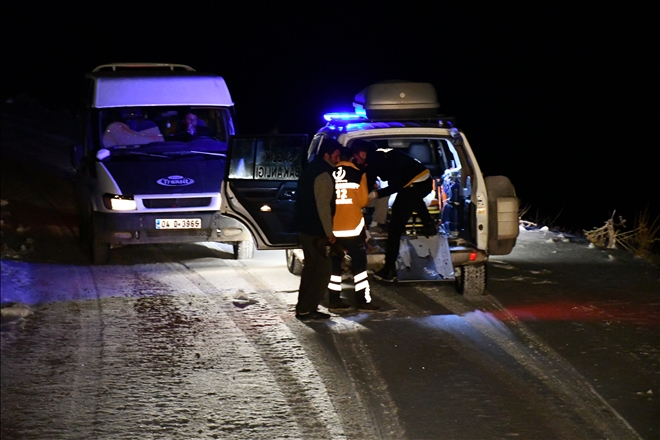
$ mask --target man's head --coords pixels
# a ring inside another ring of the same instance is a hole
[[[340,161],[340,153],[343,147],[339,142],[334,139],[330,138],[324,138],[319,149],[318,156],[330,164],[334,166]]]
[[[195,114],[191,113],[187,113],[185,116],[184,120],[186,124],[186,130],[189,134],[194,135],[196,131],[198,118]]]
[[[354,162],[359,166],[367,166],[369,156],[372,152],[376,150],[376,146],[372,142],[364,140],[358,139],[352,142],[350,147]]]

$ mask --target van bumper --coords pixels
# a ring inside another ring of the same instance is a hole
[[[247,227],[238,221],[221,215],[218,210],[208,212],[192,212],[144,213],[94,213],[94,228],[97,238],[112,245],[120,245],[160,243],[222,242],[227,243],[233,243],[251,240],[251,235]],[[201,229],[156,229],[156,219],[201,219]]]
[[[457,246],[450,246],[450,251],[453,267],[478,264],[485,263],[488,259],[488,254],[482,250],[469,247]]]
[[[485,251],[464,247],[451,247],[450,252],[453,267],[481,264],[488,260],[488,255]],[[384,253],[367,254],[367,267],[375,271],[383,267],[385,260],[385,254]],[[304,261],[304,257],[302,254],[302,250],[294,249],[294,252],[298,250],[299,254],[296,254],[301,261]],[[474,253],[475,255],[473,260],[471,256]]]

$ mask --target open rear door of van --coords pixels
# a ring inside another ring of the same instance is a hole
[[[298,236],[294,226],[293,215],[298,179],[305,161],[308,144],[307,135],[262,135],[258,136],[235,136],[230,139],[227,155],[227,162],[222,187],[221,214],[239,220],[249,228],[254,237],[257,249],[283,249],[299,247]]]

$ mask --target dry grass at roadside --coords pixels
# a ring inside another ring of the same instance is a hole
[[[520,207],[519,214],[519,222],[525,227],[530,228],[534,228],[538,227],[545,226],[553,230],[560,230],[564,229],[556,225],[556,222],[562,212],[561,210],[556,216],[552,217],[542,216],[537,209],[535,214],[530,214],[531,206],[526,205]]]
[[[618,249],[633,253],[637,257],[650,261],[660,267],[660,216],[653,218],[648,208],[637,215],[633,229],[627,230],[627,221],[621,216],[616,216],[615,210],[610,217],[601,227],[590,230],[582,230],[582,235],[595,246],[607,249]],[[561,227],[554,224],[561,213],[553,218],[547,217],[541,218],[538,212],[530,216],[530,206],[525,206],[520,208],[519,221],[524,228],[537,228],[543,225],[552,230],[564,232]]]
[[[653,254],[656,243],[660,243],[660,217],[652,218],[648,209],[638,215],[635,222],[634,228],[630,230],[625,230],[626,224],[626,220],[620,216],[615,220],[615,215],[616,211],[612,213],[611,218],[607,220],[603,226],[588,231],[584,231],[585,238],[596,246],[604,248],[625,250],[633,253],[638,257],[658,262],[658,256]]]

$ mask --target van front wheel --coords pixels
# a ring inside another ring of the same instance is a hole
[[[456,290],[464,296],[467,297],[479,297],[485,294],[486,280],[486,263],[476,265],[471,265],[461,266],[456,268]]]
[[[286,249],[286,255],[287,267],[290,273],[294,275],[301,276],[303,268],[303,264],[301,260],[297,257],[292,249]]]
[[[92,228],[91,249],[92,263],[96,265],[103,265],[109,263],[110,249],[110,245],[102,240],[102,234],[99,233],[99,228],[95,221],[93,223]]]

